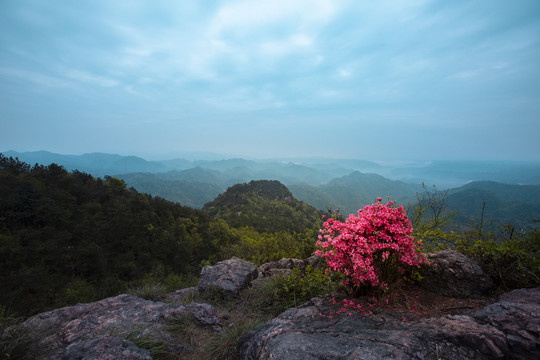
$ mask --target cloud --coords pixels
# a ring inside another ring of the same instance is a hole
[[[51,88],[55,88],[70,87],[71,83],[63,79],[52,76],[44,75],[38,72],[30,71],[14,68],[0,67],[0,76],[16,79],[18,79],[38,85],[42,87]]]
[[[303,51],[310,48],[313,44],[315,40],[311,37],[303,34],[296,34],[290,36],[286,38],[275,41],[267,41],[260,44],[259,47],[264,56],[268,55],[270,56],[279,57],[293,53]]]
[[[344,69],[339,69],[338,71],[338,75],[343,78],[347,78],[351,77],[352,73],[348,70]]]
[[[277,25],[296,26],[308,26],[310,27],[322,25],[331,19],[339,8],[342,1],[320,0],[299,0],[295,1],[285,0],[265,0],[255,1],[247,0],[228,3],[220,8],[212,21],[208,30],[210,35],[220,37],[225,31],[245,31],[251,29],[259,29]]]
[[[271,122],[275,128],[298,125],[291,137],[302,138],[301,129],[311,129],[314,117],[322,123],[362,119],[363,123],[349,131],[352,137],[380,129],[370,123],[390,124],[395,121],[410,129],[423,129],[447,121],[458,129],[479,121],[480,116],[514,119],[538,114],[540,72],[538,67],[540,19],[537,2],[524,0],[520,7],[498,0],[458,1],[406,0],[357,1],[353,0],[232,0],[188,1],[158,0],[68,2],[58,5],[40,5],[32,0],[0,3],[0,89],[14,121],[24,117],[23,109],[33,109],[36,118],[57,118],[70,105],[68,118],[83,122],[93,117],[96,102],[100,104],[99,118],[121,130],[136,121],[183,119],[176,130],[167,132],[173,139],[178,131],[191,139],[205,127],[217,137],[229,138],[225,132],[216,130],[216,123],[250,123],[246,136]],[[33,101],[44,106],[12,106],[10,98],[22,102]],[[192,130],[186,123],[203,123]],[[18,96],[29,91],[33,96]]]
[[[84,71],[73,69],[62,69],[61,72],[63,76],[67,78],[72,80],[90,85],[104,87],[115,87],[119,85],[119,82],[113,79],[97,75],[92,74]]]

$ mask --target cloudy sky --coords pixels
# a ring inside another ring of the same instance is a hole
[[[407,0],[379,1],[341,0],[152,0],[77,0],[1,0],[0,5],[0,151],[12,149],[22,151],[45,150],[67,154],[102,152],[160,156],[177,152],[210,152],[257,158],[318,156],[390,161],[420,159],[540,160],[540,0],[468,0],[439,1]]]

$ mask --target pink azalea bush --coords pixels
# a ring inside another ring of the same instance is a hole
[[[317,244],[318,249],[315,254],[325,259],[331,271],[343,273],[346,277],[345,284],[357,289],[364,285],[370,285],[375,288],[387,289],[388,285],[404,274],[409,267],[417,267],[427,261],[418,249],[420,242],[415,242],[412,236],[412,226],[402,205],[396,206],[391,200],[386,204],[381,203],[382,199],[377,197],[377,202],[360,209],[357,215],[351,214],[344,222],[331,218],[327,219],[324,223]]]

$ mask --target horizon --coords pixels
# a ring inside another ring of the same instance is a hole
[[[145,1],[120,3],[101,0],[43,4],[28,0],[0,3],[0,147],[16,151],[48,151],[59,154],[110,153],[156,159],[160,154],[193,153],[255,159],[293,159],[304,158],[357,159],[378,162],[420,161],[492,161],[540,162],[540,20],[540,1],[523,0],[518,5],[502,0],[436,2],[431,0],[360,3],[350,0],[237,0],[196,3],[189,1]]]
[[[206,162],[238,160],[243,160],[257,162],[280,162],[297,163],[303,165],[307,165],[303,162],[313,161],[322,163],[326,161],[332,162],[333,161],[339,162],[356,161],[371,163],[385,167],[414,166],[428,166],[434,163],[459,163],[463,164],[468,163],[499,164],[536,164],[540,165],[540,160],[534,160],[480,159],[461,159],[457,158],[441,159],[425,159],[385,160],[354,158],[343,158],[319,156],[299,157],[274,157],[262,158],[237,155],[213,153],[209,152],[177,152],[176,155],[172,154],[154,154],[114,153],[96,151],[77,153],[60,153],[47,150],[36,150],[30,151],[10,149],[0,150],[0,154],[5,154],[9,152],[15,152],[21,154],[42,153],[46,153],[54,155],[79,157],[78,156],[99,154],[126,157],[136,157],[151,162],[163,162],[177,160],[185,160],[191,162]]]

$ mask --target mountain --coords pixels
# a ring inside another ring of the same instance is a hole
[[[486,202],[485,216],[489,216],[491,222],[514,223],[529,229],[531,222],[524,222],[525,217],[536,218],[534,206],[530,207],[530,213],[526,213],[527,204],[537,205],[540,192],[536,184],[540,184],[540,162],[528,162],[430,161],[388,164],[384,165],[362,160],[328,159],[249,160],[236,158],[221,160],[194,160],[176,159],[160,161],[148,161],[138,157],[99,153],[76,155],[61,155],[43,151],[22,153],[7,151],[6,155],[18,157],[27,162],[45,164],[56,163],[70,170],[78,169],[98,177],[113,175],[124,180],[128,186],[140,191],[188,206],[199,208],[233,185],[256,180],[276,180],[287,186],[296,198],[319,209],[340,209],[342,213],[352,213],[379,197],[389,197],[405,205],[416,202],[416,193],[421,191],[420,183],[425,182],[428,186],[435,184],[438,189],[448,189],[452,210],[460,214],[454,221],[461,226],[468,226],[472,220],[479,221],[482,209],[476,204]],[[506,210],[515,208],[523,217],[513,216],[516,212]],[[494,210],[499,214],[492,213],[491,207],[502,206],[500,210]],[[456,194],[466,190],[472,190],[465,194]]]
[[[223,188],[211,182],[191,180],[181,178],[175,179],[168,179],[165,177],[161,177],[156,174],[146,173],[129,173],[115,176],[125,181],[128,186],[134,188],[139,192],[149,194],[153,196],[158,196],[167,200],[181,204],[181,205],[199,209],[206,203],[212,200],[223,191]]]
[[[295,196],[299,199],[308,203],[321,209],[331,208],[335,210],[339,209],[342,214],[356,213],[359,209],[368,204],[375,202],[377,197],[384,198],[389,197],[393,200],[403,204],[416,200],[416,193],[422,190],[420,186],[413,185],[398,181],[391,180],[376,174],[361,173],[356,171],[348,175],[337,178],[331,181],[326,184],[315,187],[307,185],[299,185],[291,186],[291,190]]]
[[[397,166],[385,169],[378,173],[390,178],[418,184],[423,182],[429,185],[435,184],[439,189],[458,187],[473,181],[481,181],[490,180],[504,183],[521,184],[540,184],[540,162],[479,161],[430,161],[423,163],[418,163],[402,166]]]
[[[296,199],[286,186],[275,180],[259,180],[232,186],[214,200],[204,205],[202,210],[209,214],[225,220],[229,224],[235,227],[251,226],[259,232],[276,232],[283,231],[291,233],[300,233],[308,229],[320,227],[322,212],[307,204]]]
[[[220,187],[224,187],[227,182],[226,179],[221,172],[214,170],[206,169],[198,166],[192,168],[186,169],[181,171],[175,170],[164,173],[154,174],[158,178],[169,180],[181,180],[193,182],[198,182],[210,184]]]
[[[429,186],[435,184],[440,189],[458,187],[473,181],[489,180],[506,183],[519,184],[540,184],[540,162],[496,161],[416,161],[385,163],[377,163],[364,160],[349,159],[302,158],[294,159],[250,160],[235,158],[216,160],[200,160],[208,157],[201,154],[199,160],[189,160],[182,158],[154,161],[148,161],[139,157],[117,155],[113,154],[95,153],[79,155],[62,155],[44,151],[34,152],[23,152],[7,151],[4,155],[16,157],[31,164],[38,163],[44,165],[55,163],[63,166],[69,170],[77,169],[99,177],[130,172],[140,172],[159,173],[175,170],[179,171],[197,167],[216,171],[225,175],[227,179],[236,180],[232,184],[253,180],[268,179],[276,179],[286,185],[307,183],[313,186],[323,185],[338,177],[345,176],[355,171],[366,173],[375,173],[390,179],[418,185],[424,182]]]
[[[476,189],[494,193],[502,200],[522,203],[527,204],[540,204],[540,185],[523,185],[509,184],[493,181],[473,181],[461,187],[449,190],[449,194],[453,194],[460,191]]]
[[[76,170],[88,173],[97,177],[121,173],[136,172],[163,172],[171,169],[160,162],[152,161],[148,161],[136,156],[123,156],[114,154],[98,153],[94,153],[79,155],[64,155],[51,153],[46,151],[26,152],[21,153],[13,151],[8,151],[3,154],[7,157],[17,158],[21,161],[31,164],[49,165],[53,163],[63,166],[69,171]]]
[[[540,185],[514,185],[488,181],[471,182],[461,187],[448,190],[448,210],[456,214],[453,220],[453,224],[458,227],[469,227],[473,222],[478,225],[482,222],[484,229],[493,232],[499,232],[502,226],[511,225],[517,230],[530,231],[538,227],[540,216]]]

